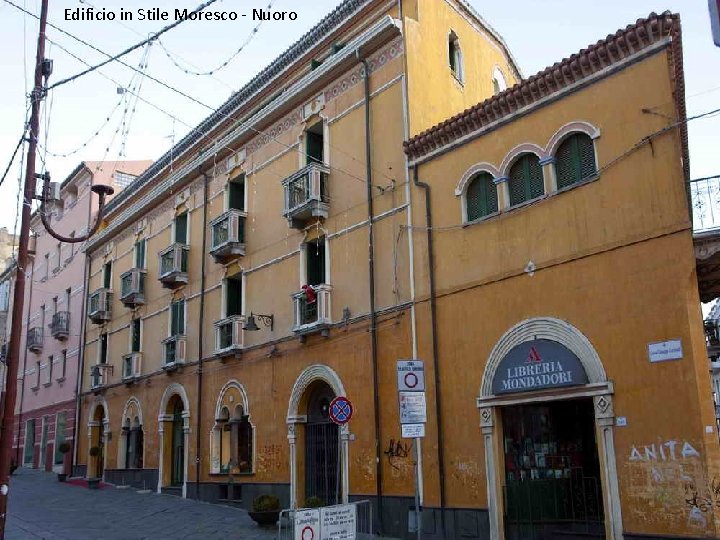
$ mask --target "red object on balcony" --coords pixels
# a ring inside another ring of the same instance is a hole
[[[311,285],[303,285],[301,288],[305,295],[305,299],[307,304],[312,304],[316,302],[317,298],[316,293],[314,289]]]

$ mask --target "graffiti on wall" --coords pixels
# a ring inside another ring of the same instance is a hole
[[[257,453],[257,473],[270,473],[282,471],[283,467],[283,455],[281,445],[272,444],[261,447]]]
[[[624,464],[626,470],[624,476],[628,485],[628,493],[631,499],[630,512],[637,519],[646,523],[658,525],[668,532],[684,530],[688,527],[698,531],[705,531],[712,520],[705,515],[720,498],[714,498],[720,495],[720,480],[708,482],[701,457],[700,446],[692,441],[673,439],[659,439],[652,443],[631,445]]]
[[[414,474],[415,461],[412,457],[412,443],[399,439],[391,438],[385,446],[383,453],[387,458],[388,462],[391,467],[391,474],[393,478],[399,478],[405,476],[409,478]]]

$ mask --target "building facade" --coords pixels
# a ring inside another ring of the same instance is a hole
[[[12,301],[14,289],[16,264],[13,260],[8,266],[0,275],[0,385],[1,391],[5,391],[6,385],[6,366],[8,347],[8,343],[11,330],[12,318]]]
[[[276,493],[285,507],[303,507],[311,497],[328,504],[368,498],[375,504],[375,527],[390,536],[408,537],[415,482],[411,442],[400,437],[396,360],[424,359],[428,418],[421,450],[423,534],[426,538],[548,538],[578,534],[610,538],[705,537],[717,535],[714,494],[718,441],[711,403],[686,191],[687,157],[679,18],[671,14],[654,15],[524,81],[502,39],[464,2],[453,0],[347,0],[108,204],[105,228],[88,242],[87,312],[75,473],[116,483],[250,507],[257,494]],[[339,427],[328,419],[331,400],[347,396],[355,407],[352,422]]]
[[[34,246],[30,266],[26,271],[26,290],[23,315],[21,349],[14,447],[16,463],[23,466],[61,472],[70,462],[72,453],[63,454],[56,450],[63,441],[73,442],[76,417],[77,386],[84,310],[83,303],[85,288],[85,256],[78,243],[61,243],[47,232],[36,212],[31,223]],[[59,185],[59,197],[47,203],[46,210],[52,228],[62,236],[72,237],[84,235],[92,225],[98,204],[97,195],[91,191],[91,186],[99,184],[109,185],[119,192],[126,179],[135,177],[151,165],[149,161],[119,161],[113,167],[98,162],[84,161]]]

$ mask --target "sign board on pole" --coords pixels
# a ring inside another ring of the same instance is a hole
[[[680,359],[683,357],[682,343],[680,339],[666,341],[648,344],[648,353],[650,362],[657,362]]]
[[[356,507],[353,503],[321,508],[321,540],[355,540],[357,527],[356,522]]]
[[[425,437],[425,424],[419,423],[421,424],[401,424],[401,434],[402,438],[408,439],[415,438],[421,438]]]
[[[397,378],[399,391],[425,391],[424,378],[424,365],[422,361],[414,360],[401,360],[397,362]]]
[[[425,392],[399,391],[400,409],[400,420],[401,424],[414,424],[423,423],[427,422]]]
[[[320,533],[320,509],[309,509],[307,510],[299,510],[295,512],[294,525],[295,535],[293,540],[321,540]]]

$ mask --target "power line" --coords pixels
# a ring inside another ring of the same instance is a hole
[[[148,38],[128,48],[114,56],[73,76],[61,80],[49,86],[47,90],[52,89],[75,80],[111,62],[118,60],[124,56],[137,49],[144,46],[149,42],[156,39],[161,35],[178,26],[187,20],[190,20],[192,15],[201,11],[218,0],[208,0],[197,7],[191,12],[187,18],[182,18],[169,25],[165,26],[159,31]],[[3,0],[10,3],[9,0]]]
[[[27,131],[27,126],[20,137],[7,166],[0,181],[0,186],[3,183],[14,161],[18,151],[23,144],[25,140],[25,135]]]

